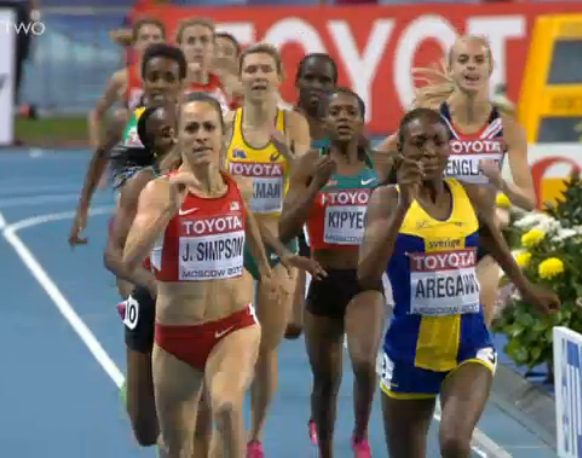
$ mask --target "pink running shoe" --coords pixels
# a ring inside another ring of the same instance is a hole
[[[368,440],[364,439],[357,443],[353,437],[352,439],[352,448],[354,452],[354,458],[371,458],[372,456],[371,449]]]
[[[263,451],[261,442],[257,440],[251,440],[247,445],[247,458],[264,458],[264,453]]]
[[[311,419],[308,423],[309,437],[312,444],[312,445],[317,446],[318,444],[318,436],[315,422]]]
[[[123,322],[124,319],[125,321],[126,309],[126,301],[123,301],[116,306],[118,312]]]

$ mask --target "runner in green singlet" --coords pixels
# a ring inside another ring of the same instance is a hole
[[[307,225],[312,255],[327,272],[327,277],[312,280],[306,302],[305,333],[308,354],[314,379],[311,400],[312,416],[316,426],[319,450],[321,458],[331,458],[337,396],[341,379],[344,337],[347,333],[348,350],[354,372],[355,426],[352,438],[352,445],[356,458],[371,458],[371,450],[367,440],[367,432],[375,389],[377,355],[385,320],[385,303],[381,282],[371,290],[364,291],[360,288],[357,277],[358,253],[363,236],[366,207],[370,193],[377,184],[377,175],[365,149],[360,146],[364,120],[365,108],[361,99],[349,89],[339,88],[333,91],[328,101],[325,119],[325,130],[330,140],[329,148],[319,151],[313,150],[300,158],[292,171],[290,186],[279,225],[280,236],[283,241],[295,236]]]

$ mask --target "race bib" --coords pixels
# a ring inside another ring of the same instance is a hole
[[[482,134],[486,137],[472,140],[464,140],[454,139],[449,142],[451,153],[447,164],[446,175],[449,177],[472,183],[488,183],[489,179],[480,169],[480,163],[485,160],[494,160],[498,165],[499,169],[501,169],[504,147],[504,142],[498,138],[489,138],[502,128],[501,120],[495,120]]]
[[[237,162],[233,161],[230,165],[230,172],[236,176],[240,176],[251,177],[253,181],[253,196],[249,203],[252,211],[257,214],[274,213],[280,213],[283,205],[284,192],[285,164],[280,162],[272,163],[244,162]]]
[[[326,192],[321,195],[322,202],[325,206],[324,237],[324,242],[329,244],[352,245],[357,245],[362,244],[365,224],[365,218],[370,191],[367,189],[357,189],[353,190],[347,190]]]
[[[262,213],[278,213],[282,211],[283,197],[283,188],[284,182],[282,177],[277,178],[254,178],[253,183],[253,196],[250,202],[250,206],[253,213],[261,214]]]
[[[497,154],[493,157],[489,154],[484,154],[480,155],[474,154],[469,155],[450,155],[447,165],[446,171],[446,175],[451,178],[455,178],[463,181],[475,183],[488,183],[489,179],[480,169],[480,162],[486,160],[495,160],[501,168],[501,161]]]
[[[245,231],[237,231],[199,237],[181,237],[179,249],[179,280],[190,281],[213,280],[227,279],[240,276],[243,272],[243,258],[245,239]]]
[[[357,245],[361,244],[363,240],[366,206],[360,206],[351,205],[347,206],[330,206],[326,207],[324,233],[324,242],[329,244],[352,245]]]
[[[476,248],[426,253],[409,253],[410,261],[410,283],[411,313],[430,316],[454,315],[472,313],[478,313],[480,309],[479,293],[480,289],[475,268],[476,264]]]
[[[125,317],[123,321],[125,325],[128,329],[133,330],[137,327],[139,318],[139,303],[131,295],[127,298],[125,312]]]

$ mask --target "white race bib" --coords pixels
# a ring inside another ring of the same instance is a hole
[[[282,211],[283,197],[283,191],[284,181],[282,177],[270,177],[268,178],[258,177],[253,178],[253,196],[250,202],[250,206],[252,211],[257,214],[272,213],[278,213]]]
[[[130,295],[126,301],[125,317],[123,321],[126,327],[131,330],[134,330],[137,326],[139,319],[139,304],[137,300],[136,300]]]
[[[219,280],[241,276],[243,272],[243,266],[245,235],[244,230],[196,237],[180,237],[179,252],[179,280],[186,281]]]
[[[365,215],[367,207],[356,205],[330,205],[326,207],[324,227],[324,242],[329,244],[352,245],[357,245],[361,244],[363,240]]]
[[[458,250],[428,253],[409,253],[410,259],[410,307],[411,313],[428,316],[439,316],[478,313],[480,309],[480,302],[479,295],[480,289],[475,268],[476,264],[476,249],[462,249]]]
[[[495,160],[501,169],[501,158],[499,154],[478,154],[456,155],[451,154],[449,157],[446,170],[446,176],[468,182],[475,183],[488,183],[489,179],[480,169],[480,162],[486,160]]]

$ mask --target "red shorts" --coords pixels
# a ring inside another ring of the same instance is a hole
[[[237,330],[251,326],[257,323],[253,307],[250,305],[242,310],[222,319],[198,325],[181,326],[177,325],[164,325],[156,322],[155,329],[155,343],[167,352],[199,371],[203,371],[207,360],[212,350],[223,338]]]

